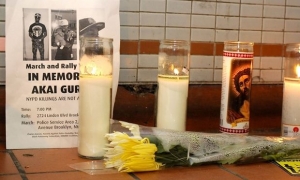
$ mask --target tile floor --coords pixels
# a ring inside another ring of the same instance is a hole
[[[263,179],[268,180],[289,180],[300,179],[300,177],[292,176],[287,173],[276,165],[271,162],[246,165],[239,166],[235,165],[203,165],[195,167],[181,167],[166,169],[160,171],[136,173],[117,173],[112,171],[111,173],[98,175],[90,175],[83,172],[72,169],[69,165],[72,164],[90,161],[79,157],[78,157],[76,148],[59,149],[35,149],[13,150],[5,150],[5,142],[1,141],[0,144],[0,180],[61,180],[59,179],[68,180],[88,180],[92,179],[117,180],[158,180],[162,179],[167,180],[171,179],[190,180],[220,180],[259,180]]]

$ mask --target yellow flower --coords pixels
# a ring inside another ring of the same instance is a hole
[[[105,160],[105,164],[108,169],[113,167],[118,169],[118,171],[123,172],[151,171],[159,170],[162,164],[155,161],[155,153],[157,150],[156,144],[151,144],[148,138],[141,139],[140,137],[131,137],[124,133],[115,132],[106,136],[110,142],[110,143],[106,149]]]

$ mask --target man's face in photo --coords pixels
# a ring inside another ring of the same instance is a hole
[[[68,29],[68,25],[65,25],[61,26],[62,31],[64,32]]]
[[[35,16],[35,22],[39,22],[40,21],[40,17],[39,16]]]

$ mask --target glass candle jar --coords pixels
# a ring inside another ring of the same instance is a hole
[[[222,86],[221,101],[220,124],[220,131],[222,132],[236,134],[247,134],[249,131],[250,107],[250,94],[252,78],[253,47],[254,43],[250,42],[238,42],[231,41],[227,42],[224,42],[223,59]]]
[[[156,125],[158,128],[162,128],[182,131],[186,130],[186,120],[187,100],[188,96],[189,76],[189,72],[190,44],[188,41],[178,40],[163,40],[160,42],[159,51],[158,74],[158,89],[157,106]]]
[[[284,80],[283,98],[282,113],[282,136],[292,137],[300,135],[300,106],[300,49],[300,44],[287,44],[285,53],[285,57]]]
[[[80,60],[80,72],[79,85],[80,89],[79,100],[79,119],[78,142],[78,152],[81,157],[96,159],[102,158],[104,154],[104,148],[107,143],[105,136],[109,132],[111,113],[112,74],[113,70],[113,52],[112,39],[96,37],[81,37]]]

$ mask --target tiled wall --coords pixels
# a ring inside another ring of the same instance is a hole
[[[120,0],[121,45],[121,57],[120,84],[139,83],[156,83],[157,73],[157,57],[159,42],[162,39],[181,39],[191,41],[191,57],[190,78],[191,84],[220,84],[222,71],[222,58],[223,42],[228,40],[245,41],[251,41],[255,42],[254,53],[255,55],[253,77],[254,83],[282,83],[284,60],[284,44],[291,43],[300,43],[300,0]],[[5,11],[5,0],[0,0],[0,82],[5,84],[5,61],[4,56],[5,52],[4,47],[5,34],[4,29]]]

